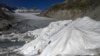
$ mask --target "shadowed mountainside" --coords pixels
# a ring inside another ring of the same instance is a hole
[[[13,16],[10,15],[10,11],[11,13],[14,8],[12,8],[4,4],[0,4],[0,31],[3,31],[9,29],[9,28],[11,25],[10,24],[13,17]]]
[[[93,18],[98,18],[99,17],[100,18],[98,13],[100,13],[100,9],[99,8],[100,4],[100,0],[65,0],[65,1],[61,3],[55,4],[52,5],[41,13],[40,16],[53,17],[51,18],[62,19],[74,19],[78,17],[89,16]],[[100,19],[95,19],[98,20]]]

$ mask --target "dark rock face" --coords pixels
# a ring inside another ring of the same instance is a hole
[[[4,4],[0,4],[0,18],[9,19],[12,17],[5,13],[6,12],[13,12],[11,11],[15,9],[13,8],[12,8]]]
[[[12,8],[9,7],[4,4],[0,4],[0,31],[1,31],[7,30],[12,26],[10,25],[11,21],[12,18],[14,17],[10,15],[10,13],[12,9]]]
[[[60,19],[74,19],[78,17],[89,16],[94,18],[94,15],[96,15],[97,17],[96,13],[93,15],[91,16],[90,16],[92,12],[96,10],[98,6],[99,8],[100,4],[100,0],[65,0],[64,2],[56,4],[53,5],[48,8],[41,13],[40,16],[44,16],[49,17]],[[99,10],[98,12],[100,12]]]

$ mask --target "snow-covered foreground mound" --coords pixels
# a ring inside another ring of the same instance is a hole
[[[37,38],[29,43],[24,45],[24,46],[18,49],[17,52],[18,50],[20,54],[23,54],[27,56],[35,55],[35,56],[39,55],[40,56],[67,56],[71,55],[69,56],[74,55],[95,55],[99,54],[100,42],[100,22],[95,21],[88,17],[83,17],[85,18],[78,18],[78,19],[74,21],[70,20],[60,21],[51,23],[48,27],[41,29],[43,30],[39,33]]]

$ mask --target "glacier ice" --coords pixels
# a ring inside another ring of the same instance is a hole
[[[92,20],[91,18],[87,17],[82,17],[84,18],[79,18],[73,21],[71,20],[67,20],[54,22],[50,23],[50,25],[42,29],[40,33],[39,33],[37,38],[26,44],[22,47],[18,49],[17,48],[18,53],[22,54],[26,56],[36,55],[43,56],[67,56],[71,55],[69,56],[74,55],[96,55],[100,53],[99,49],[100,51],[100,22],[98,21]]]

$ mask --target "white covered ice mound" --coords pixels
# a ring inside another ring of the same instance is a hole
[[[97,55],[99,53],[100,43],[100,23],[99,21],[95,21],[88,17],[83,17],[85,18],[78,18],[77,20],[73,21],[71,20],[59,21],[51,23],[49,26],[43,29],[42,30],[38,37],[39,38],[37,38],[29,43],[24,45],[24,46],[18,49],[19,53],[22,54],[26,55],[27,56],[33,55],[37,56],[35,55],[44,56],[58,56],[56,55],[60,56],[63,55],[61,56],[77,55]]]

